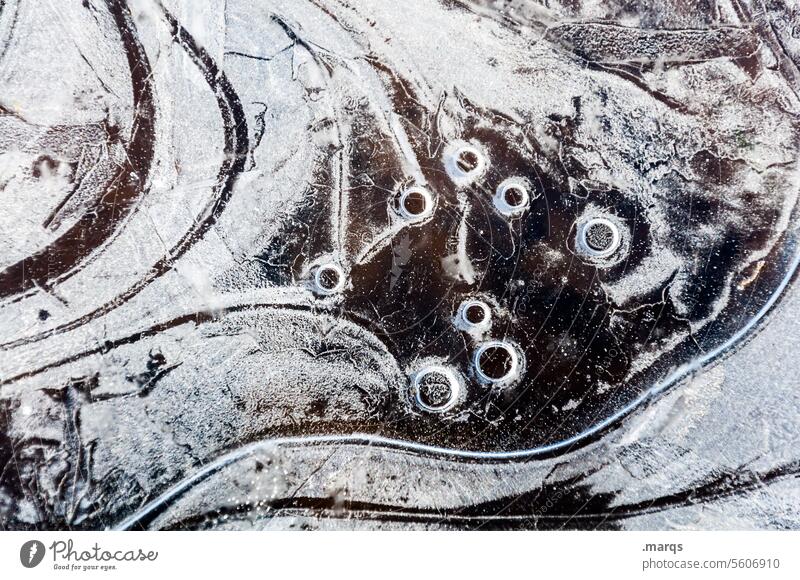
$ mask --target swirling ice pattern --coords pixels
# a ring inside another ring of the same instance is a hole
[[[738,1],[710,14],[679,5],[632,12],[614,2],[560,3],[413,0],[405,3],[359,0],[209,1],[200,8],[153,1],[98,0],[55,8],[8,0],[0,13],[0,186],[6,211],[0,222],[0,467],[0,510],[8,524],[95,525],[101,520],[131,527],[265,446],[367,445],[453,460],[503,461],[551,457],[598,439],[626,415],[737,345],[760,324],[786,289],[796,268],[798,101],[793,49],[778,24],[767,31]],[[25,497],[33,481],[41,486],[36,498]]]

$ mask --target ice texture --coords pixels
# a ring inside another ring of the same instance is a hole
[[[796,372],[774,367],[794,356],[797,322],[788,307],[777,310],[797,268],[800,18],[790,3],[707,0],[666,2],[491,0],[92,0],[51,3],[5,0],[0,12],[0,528],[206,527],[371,526],[615,527],[798,527]],[[764,343],[774,320],[786,339],[776,350]],[[722,501],[718,514],[703,520],[697,505]],[[747,436],[730,437],[744,423]]]

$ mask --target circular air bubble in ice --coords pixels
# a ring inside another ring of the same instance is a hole
[[[417,405],[425,411],[433,413],[443,413],[453,408],[458,401],[461,390],[461,384],[455,373],[446,367],[437,365],[424,368],[415,374],[412,380],[414,399]]]
[[[399,211],[402,216],[410,220],[418,220],[427,218],[433,213],[434,205],[433,197],[431,193],[423,188],[415,186],[407,189],[402,192],[399,201]]]
[[[515,346],[503,341],[491,341],[481,345],[475,353],[473,364],[478,378],[483,382],[504,386],[509,384],[519,377],[520,363],[520,356]]]
[[[463,301],[458,310],[457,319],[457,326],[467,331],[482,331],[488,329],[491,323],[491,309],[485,302],[474,299]]]
[[[465,143],[454,146],[445,155],[445,167],[448,174],[455,182],[464,184],[472,182],[483,174],[487,168],[488,164],[485,154],[475,146]]]
[[[520,215],[529,207],[530,201],[530,195],[525,182],[519,179],[512,178],[505,181],[499,186],[494,197],[494,205],[501,214],[511,217]]]
[[[619,248],[622,242],[622,238],[619,227],[613,222],[607,218],[597,217],[589,220],[578,228],[578,233],[577,246],[579,251],[592,258],[606,258],[614,254]]]
[[[329,263],[318,266],[314,273],[314,288],[319,294],[328,295],[339,293],[344,287],[345,283],[345,275],[341,267],[333,263]]]

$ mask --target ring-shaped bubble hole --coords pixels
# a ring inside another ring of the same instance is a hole
[[[590,257],[597,258],[605,258],[614,254],[620,247],[622,240],[621,234],[618,226],[613,222],[606,218],[598,217],[589,220],[578,228],[578,249]]]
[[[482,381],[495,384],[506,384],[517,378],[519,371],[519,355],[516,348],[507,342],[499,341],[491,341],[480,346],[475,355],[474,360],[475,372]]]
[[[487,161],[484,153],[474,146],[465,144],[454,150],[447,161],[448,171],[452,177],[458,180],[468,180],[476,178],[483,173],[487,165]]]
[[[526,186],[521,182],[514,180],[508,180],[502,183],[498,189],[494,199],[495,206],[503,215],[512,216],[517,215],[525,211],[528,207],[530,203],[530,195]]]
[[[415,220],[423,219],[431,215],[433,211],[433,197],[428,191],[420,187],[413,187],[406,190],[401,194],[399,202],[399,211],[406,219]]]
[[[467,300],[460,305],[458,313],[458,320],[461,326],[469,330],[487,328],[491,320],[491,309],[487,304],[479,300]]]
[[[314,273],[314,283],[315,289],[318,293],[326,295],[334,294],[339,292],[343,289],[345,282],[345,275],[341,268],[335,264],[331,263],[319,266]]]
[[[459,380],[453,371],[443,366],[433,366],[422,369],[414,375],[413,380],[414,399],[417,405],[425,411],[433,413],[443,413],[453,408],[458,401],[461,388]]]

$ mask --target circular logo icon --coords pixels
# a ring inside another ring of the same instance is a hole
[[[33,568],[41,563],[45,555],[45,547],[43,543],[37,540],[30,540],[23,544],[20,550],[20,560],[23,566],[27,568]]]

